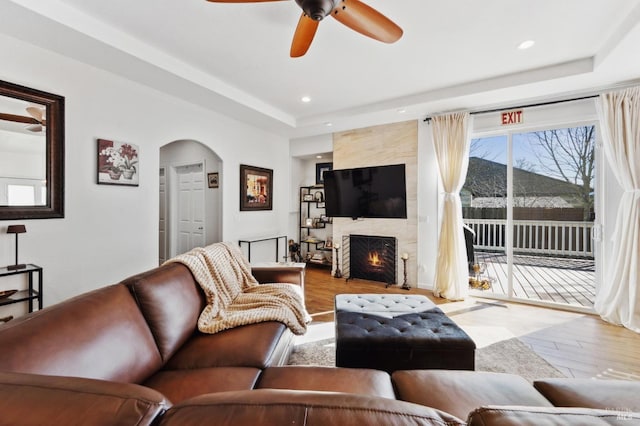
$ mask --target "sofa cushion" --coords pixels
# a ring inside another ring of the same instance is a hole
[[[619,426],[627,426],[640,424],[640,413],[610,410],[603,410],[584,408],[532,407],[524,406],[490,406],[477,408],[467,418],[469,426],[487,426],[491,425],[510,426],[569,426],[573,425],[580,426],[602,426],[606,425]]]
[[[90,379],[69,377],[59,377],[18,373],[0,373],[0,423],[4,425],[91,425],[96,426],[105,425],[152,425],[155,419],[172,405],[161,393],[135,384],[121,383]]]
[[[279,344],[284,335],[292,336],[290,331],[282,323],[270,321],[238,327],[213,334],[207,334],[196,332],[165,365],[165,369],[189,369],[214,367],[237,366],[264,368],[271,365]],[[286,339],[288,343],[291,339]]]
[[[205,299],[204,294],[186,266],[176,263],[171,263],[131,277],[121,282],[129,288],[146,320],[158,346],[163,360],[168,360],[196,330],[198,318],[205,305]]]
[[[392,379],[399,399],[412,402],[446,411],[460,418],[466,418],[469,413],[476,408],[483,405],[526,405],[547,407],[551,406],[548,400],[535,390],[528,381],[517,375],[502,373],[480,372],[457,370],[408,370],[393,372]]]
[[[381,397],[395,399],[395,394],[389,374],[380,370],[306,366],[286,366],[282,367],[271,367],[263,370],[256,388],[284,389],[340,392]]]
[[[122,285],[113,285],[89,292],[9,322],[0,329],[0,365],[2,370],[53,375],[82,377],[136,383],[141,382],[162,366],[160,355],[150,330],[128,289]]]
[[[228,392],[205,395],[185,401],[175,406],[163,416],[159,424],[166,426],[175,425],[186,426],[203,424],[203,419],[214,419],[217,426],[231,425],[235,426],[250,425],[272,426],[289,425],[322,426],[331,425],[433,425],[444,426],[465,425],[463,421],[450,415],[428,407],[385,398],[330,392],[261,389],[250,391]]]
[[[200,395],[210,393],[240,390],[249,390],[253,388],[257,380],[261,370],[247,367],[219,367],[215,368],[204,368],[192,370],[182,369],[183,370],[160,371],[143,384],[162,393],[173,403],[177,403],[189,398]]]
[[[535,381],[533,386],[555,406],[570,407],[584,407],[602,409],[619,409],[640,412],[640,381],[580,379],[545,379]]]

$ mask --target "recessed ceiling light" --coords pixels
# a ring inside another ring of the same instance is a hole
[[[397,113],[402,114],[406,113],[406,109],[405,108],[401,108],[397,110]]]
[[[331,127],[332,125],[332,123],[330,122],[325,122],[324,125],[328,127]]]
[[[316,159],[321,159],[322,157],[322,155],[316,155]]]
[[[311,100],[312,99],[308,96],[303,96],[301,99],[301,101],[305,103],[309,103]]]
[[[525,50],[531,47],[535,44],[535,41],[531,40],[528,40],[524,41],[518,45],[518,49],[523,50]]]

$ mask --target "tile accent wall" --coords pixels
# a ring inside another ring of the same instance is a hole
[[[339,169],[396,164],[404,163],[406,168],[407,200],[407,219],[359,219],[355,221],[349,218],[333,218],[333,241],[341,241],[343,235],[355,234],[387,236],[397,238],[398,255],[397,282],[402,286],[403,279],[402,253],[408,253],[407,270],[408,283],[412,286],[417,286],[417,191],[418,121],[396,123],[334,133],[333,138],[333,169]]]

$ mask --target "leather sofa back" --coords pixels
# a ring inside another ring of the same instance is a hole
[[[0,424],[5,425],[134,425],[142,426],[151,425],[172,405],[160,392],[134,384],[70,377],[60,377],[19,373],[0,373]]]
[[[572,407],[585,407],[610,410],[620,410],[632,412],[640,412],[640,381],[630,380],[602,380],[567,378],[550,378],[534,381],[534,387],[555,406]]]
[[[9,322],[0,328],[0,370],[59,376],[72,376],[135,383],[140,383],[161,367],[160,354],[147,324],[128,289],[121,285],[110,285],[84,294]]]
[[[431,425],[446,426],[465,425],[463,421],[449,414],[427,407],[392,399],[336,392],[304,391],[263,389],[257,390],[230,392],[203,395],[175,405],[164,415],[159,423],[160,426],[178,425],[183,426],[198,426],[214,419],[216,426],[256,426],[302,425],[309,426],[342,425],[383,425],[387,426],[402,425]]]
[[[121,282],[129,288],[150,328],[164,362],[171,358],[176,352],[194,333],[197,329],[197,322],[206,302],[204,294],[186,266],[178,263],[170,263],[126,279]]]
[[[304,290],[304,278],[305,270],[303,267],[286,265],[282,267],[270,266],[267,267],[263,266],[253,266],[251,272],[254,277],[260,283],[288,283],[300,285]]]

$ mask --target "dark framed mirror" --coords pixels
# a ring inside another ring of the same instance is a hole
[[[55,218],[64,218],[64,97],[0,80],[0,220]]]

